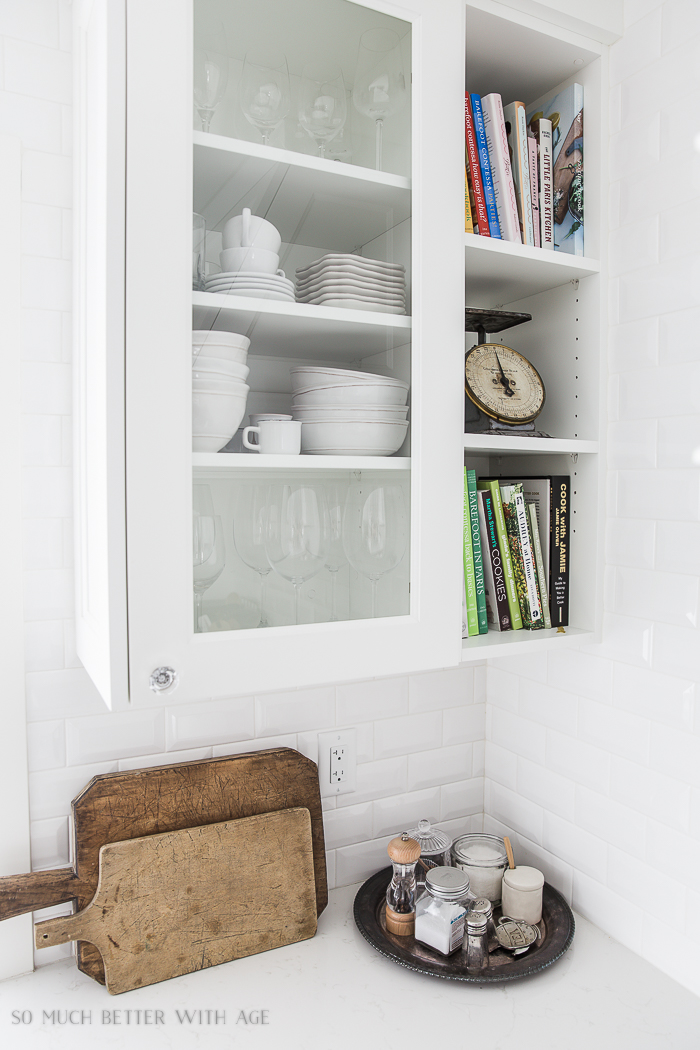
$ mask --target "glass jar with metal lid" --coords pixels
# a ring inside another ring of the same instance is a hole
[[[425,885],[425,878],[429,869],[438,866],[451,866],[451,854],[452,838],[440,829],[432,825],[429,819],[421,819],[417,826],[407,833],[421,846],[421,853],[419,861],[416,867],[416,880],[417,886],[421,892]]]
[[[462,835],[455,840],[452,847],[453,864],[465,872],[469,877],[472,894],[477,897],[486,897],[494,904],[499,904],[501,899],[501,889],[503,873],[508,863],[507,855],[503,839],[492,835],[476,833]]]
[[[432,867],[426,874],[425,891],[416,904],[415,931],[415,939],[421,943],[447,957],[462,946],[466,913],[471,897],[469,890],[469,880],[466,874],[457,868],[446,866]]]

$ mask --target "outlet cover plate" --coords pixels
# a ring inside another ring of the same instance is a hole
[[[318,733],[318,768],[321,797],[333,797],[339,795],[356,791],[356,777],[357,753],[356,728],[350,728]],[[336,747],[342,747],[344,751],[344,761],[343,765],[344,779],[339,783],[331,783],[331,750]]]

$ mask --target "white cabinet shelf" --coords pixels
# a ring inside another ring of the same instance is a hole
[[[411,465],[410,457],[388,456],[326,456],[304,455],[295,456],[236,453],[192,453],[192,466],[197,471],[220,471],[224,472],[241,471],[299,470],[308,471],[408,471]]]
[[[600,272],[600,263],[597,259],[582,258],[521,244],[465,233],[466,306],[486,308],[528,297]]]
[[[305,304],[199,292],[192,294],[193,312],[193,329],[210,329],[233,332],[251,337],[251,354],[325,361],[354,361],[409,343],[412,324],[409,316],[309,305]]]
[[[461,662],[465,663],[490,658],[524,655],[526,651],[540,651],[562,646],[588,638],[593,640],[593,632],[584,629],[568,626],[562,634],[555,628],[537,631],[521,630],[516,631],[500,632],[489,630],[488,634],[471,637],[462,641],[462,653]]]
[[[571,455],[586,454],[596,454],[599,450],[599,443],[593,440],[523,437],[505,435],[475,434],[466,433],[464,437],[464,451],[498,456],[505,455],[535,455],[567,454]]]

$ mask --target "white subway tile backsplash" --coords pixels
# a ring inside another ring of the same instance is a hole
[[[652,468],[656,467],[657,451],[657,420],[634,420],[626,419],[622,421],[612,421],[608,423],[608,462],[611,469],[637,469]]]
[[[640,521],[627,518],[609,518],[606,523],[605,553],[610,569],[614,566],[626,566],[645,569],[652,569],[654,565],[656,530],[661,523],[653,521]]]
[[[25,667],[27,671],[60,670],[64,665],[64,621],[56,620],[54,621],[42,621],[26,622],[24,631],[25,641]]]
[[[59,671],[32,672],[26,675],[26,689],[28,722],[54,719],[59,716],[64,718],[92,714],[106,714],[106,707],[84,667]]]
[[[376,721],[374,731],[374,752],[377,759],[387,758],[438,747],[442,744],[442,724],[443,714],[437,710],[418,714]]]
[[[487,676],[487,702],[515,713],[518,711],[518,700],[521,681],[526,681],[517,674],[503,670],[499,667],[489,666]]]
[[[650,756],[649,763],[651,769],[671,778],[676,779],[696,787],[700,786],[700,735],[693,734],[662,725],[655,725],[651,738]]]
[[[658,112],[651,112],[642,118],[623,127],[619,133],[610,137],[610,152],[609,177],[613,180],[622,179],[633,174],[641,168],[653,165],[659,160],[660,148],[660,117]],[[634,317],[625,317],[620,320],[632,320]],[[658,312],[650,309],[646,314]]]
[[[574,821],[575,797],[576,784],[568,778],[522,758],[517,758],[517,793],[539,806],[550,810],[566,820]]]
[[[62,142],[60,106],[55,103],[31,97],[25,94],[0,91],[0,129],[3,134],[12,135],[22,139],[25,149],[47,154],[60,153]]]
[[[543,764],[545,751],[545,737],[546,731],[544,727],[513,713],[493,708],[491,712],[491,735],[486,737],[498,745],[516,754],[520,754],[539,764]]]
[[[60,259],[43,258],[31,256],[23,256],[21,260],[21,274],[22,280],[21,303],[23,307],[44,308],[58,310],[69,310],[71,305],[72,285],[72,273],[70,261]]]
[[[692,889],[697,890],[698,884],[697,874],[700,869],[700,839],[696,839],[656,821],[649,819],[647,823],[647,843],[646,858],[647,863]]]
[[[542,844],[544,848],[563,861],[571,865],[575,873],[584,872],[594,879],[604,882],[607,876],[607,844],[598,836],[590,833],[572,823],[546,811],[543,815],[543,833]]]
[[[529,721],[552,727],[571,734],[576,733],[578,698],[571,692],[523,679],[521,685],[518,714]],[[570,676],[563,672],[559,661],[552,670],[552,682],[570,686],[578,683],[575,672]],[[579,656],[581,660],[587,659],[572,651],[571,657]]]
[[[658,621],[683,626],[698,626],[698,599],[700,579],[682,574],[618,567],[616,574],[615,605],[614,612],[624,615],[637,615],[653,617]]]
[[[299,690],[285,693],[261,694],[255,698],[255,733],[262,736],[305,731],[314,728],[324,729],[333,726],[335,722],[335,687],[325,687]]]
[[[613,373],[637,370],[641,368],[657,366],[659,356],[659,318],[653,318],[611,326],[609,334],[608,354],[609,371]]]
[[[520,677],[532,679],[543,682],[547,682],[547,653],[528,653],[521,655],[496,658],[488,661],[487,670],[487,682],[493,667]]]
[[[324,813],[324,830],[326,849],[334,849],[372,838],[372,802],[362,804],[328,811]]]
[[[139,755],[119,760],[118,767],[120,772],[188,762],[216,757],[211,747],[206,747],[174,752],[165,752],[157,754]]]
[[[260,751],[273,748],[287,747],[298,750],[301,754],[305,754],[298,745],[298,736],[294,734],[289,734],[269,737],[242,740],[214,745],[211,749],[213,758],[249,752]],[[173,753],[172,758],[176,759],[179,753]]]
[[[677,415],[672,418],[663,418],[658,421],[658,467],[665,469],[672,469],[677,466],[682,467],[692,466],[694,452],[700,445],[700,416],[697,412],[692,415],[683,416]],[[676,570],[681,569],[687,571],[684,561]]]
[[[72,207],[72,162],[70,157],[36,150],[26,149],[23,154],[22,167],[22,200],[65,208]],[[53,297],[49,288],[45,297],[37,290],[38,307],[45,309],[71,309],[71,303],[66,306],[56,306],[50,301]]]
[[[24,613],[26,621],[60,619],[72,616],[74,609],[74,583],[72,571],[65,569],[43,569],[24,572]]]
[[[692,730],[697,696],[697,684],[688,680],[629,665],[615,664],[613,683],[613,705],[639,716],[680,729]]]
[[[656,529],[655,567],[662,571],[673,572],[683,571],[694,576],[700,576],[700,522],[657,521]]]
[[[66,765],[65,722],[61,719],[51,721],[31,723],[27,727],[27,745],[28,767],[29,771],[33,772],[61,767]]]
[[[575,823],[605,841],[641,858],[645,855],[645,817],[641,814],[607,796],[578,785],[576,789],[575,816]]]
[[[664,623],[656,623],[654,627],[652,669],[671,675],[677,675],[697,682],[700,681],[700,664],[698,660],[700,649],[700,631],[689,626],[680,627]]]
[[[58,415],[31,415],[27,414],[22,416],[22,462],[24,466],[60,466],[62,462],[62,448],[61,433],[62,417]]]
[[[616,276],[638,268],[656,263],[659,257],[659,217],[645,217],[645,219],[611,230],[608,241],[609,263],[611,275]]]
[[[444,821],[453,820],[472,815],[478,815],[482,813],[484,808],[484,779],[480,777],[475,777],[464,781],[444,784],[440,789],[440,819],[442,826]]]
[[[69,821],[67,815],[45,820],[35,820],[31,822],[30,833],[31,869],[35,871],[45,870],[70,864]]]
[[[379,839],[362,842],[340,848],[335,851],[336,858],[335,865],[335,883],[336,887],[351,885],[365,880],[390,863],[386,850],[389,842],[393,835],[386,835]]]
[[[613,757],[611,766],[610,797],[639,812],[669,826],[681,831],[688,831],[690,823],[691,788],[689,784],[617,757]]]
[[[442,731],[442,741],[444,745],[472,742],[484,739],[486,704],[475,704],[464,708],[458,708],[448,709],[443,712]]]
[[[30,816],[32,820],[43,820],[58,817],[65,817],[71,812],[70,803],[88,784],[94,776],[117,771],[118,763],[114,760],[90,765],[70,766],[52,770],[30,773],[29,780]]]
[[[66,721],[66,752],[68,765],[76,765],[88,762],[105,762],[165,751],[164,711],[160,708],[113,712],[107,717],[93,717],[71,718]]]
[[[666,313],[659,318],[659,359],[661,364],[680,364],[697,360],[696,334],[700,323],[700,309],[692,308]]]
[[[545,767],[563,776],[570,778],[573,782],[587,786],[607,794],[609,783],[611,756],[608,751],[548,728],[546,735]]]
[[[631,25],[626,21],[624,34],[611,51],[610,70],[610,79],[613,84],[618,83],[632,76],[640,70],[645,69],[661,56],[661,41],[662,9],[658,7]]]
[[[20,5],[10,1],[2,4],[2,35],[51,47],[59,47],[58,10],[56,0],[24,0]]]
[[[72,513],[72,482],[70,469],[62,466],[26,466],[23,470],[22,510],[24,518],[40,518],[45,519],[70,517]]]
[[[440,818],[440,787],[435,787],[377,800],[372,803],[373,809],[373,834],[375,839],[385,835],[390,837],[415,827],[420,819],[425,818],[436,824]]]
[[[22,206],[21,225],[21,250],[23,254],[56,258],[62,257],[62,236],[63,214],[61,209],[41,204],[27,202]]]
[[[486,742],[484,738],[480,741],[477,741],[472,744],[472,776],[484,776],[485,772],[485,750]]]
[[[661,893],[668,894],[673,901],[673,912],[681,916],[689,893],[685,885],[660,872],[658,868],[611,845],[608,854],[608,885],[613,892],[648,912],[653,902]]]
[[[21,310],[21,335],[22,357],[24,361],[36,361],[61,362],[61,312],[30,308]]]
[[[407,756],[403,756],[365,763],[357,766],[356,788],[355,792],[337,796],[337,802],[339,807],[401,794],[407,790]]]
[[[408,758],[407,789],[413,791],[467,779],[472,776],[472,745],[467,743],[450,746],[409,754]]]
[[[548,815],[540,806],[495,782],[487,779],[484,788],[485,810],[488,814],[509,827],[518,829],[520,833],[538,844],[548,846],[543,840],[543,818]]]
[[[475,702],[474,668],[470,664],[466,666],[433,672],[411,675],[408,680],[409,713],[415,713],[452,707],[456,707]]]
[[[337,699],[336,713],[338,725],[350,725],[360,722],[391,718],[408,713],[408,681],[406,677],[373,679],[368,681],[337,685],[336,689]]]
[[[166,737],[165,750],[170,751],[196,747],[204,747],[241,741],[250,741],[255,735],[255,713],[253,697],[167,707],[165,711],[165,729]]]
[[[485,765],[484,776],[514,791],[517,789],[517,768],[518,756],[511,751],[501,747],[488,739],[485,743]]]
[[[335,851],[326,850],[326,872],[328,889],[330,890],[336,888],[336,855]]]
[[[648,762],[651,731],[648,721],[632,714],[582,697],[579,702],[579,721],[578,734],[579,738],[602,749],[640,763]]]
[[[641,950],[643,929],[646,924],[642,909],[616,894],[602,884],[599,877],[587,875],[574,869],[573,882],[573,908],[594,924],[604,929],[624,945],[639,954]]]

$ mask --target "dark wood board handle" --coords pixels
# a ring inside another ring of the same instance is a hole
[[[9,918],[71,901],[82,893],[91,897],[94,892],[77,877],[72,867],[9,876],[0,878],[0,921]]]

